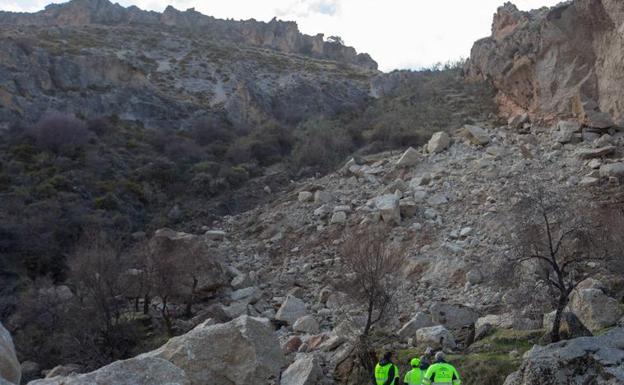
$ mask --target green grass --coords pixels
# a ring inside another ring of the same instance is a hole
[[[518,369],[522,361],[522,354],[531,348],[543,334],[543,330],[526,331],[508,330],[497,330],[492,334],[471,345],[465,354],[454,354],[448,355],[447,360],[455,366],[462,377],[462,384],[469,385],[501,385],[507,376]],[[397,360],[402,374],[409,369],[407,364],[411,358],[420,357],[426,348],[422,346],[397,352]],[[509,353],[515,349],[520,354],[515,358],[510,357]]]

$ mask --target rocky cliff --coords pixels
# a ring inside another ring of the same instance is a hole
[[[180,12],[170,7],[162,14],[142,11],[135,7],[125,8],[105,0],[75,0],[65,4],[53,5],[36,14],[0,13],[0,49],[3,53],[0,57],[0,127],[37,120],[47,109],[71,112],[87,118],[115,114],[123,119],[139,121],[148,127],[189,127],[195,120],[217,115],[224,116],[238,131],[245,131],[263,121],[274,120],[293,125],[311,117],[332,116],[362,105],[368,98],[368,80],[377,73],[375,63],[366,55],[357,55],[354,49],[334,42],[326,42],[320,34],[314,37],[300,34],[295,23],[275,21],[264,23],[251,20],[239,22],[214,19],[191,10]]]
[[[624,83],[624,41],[622,37],[622,30],[624,23],[624,3],[616,0],[575,0],[562,3],[550,9],[544,8],[529,12],[521,12],[510,2],[498,9],[493,22],[491,36],[476,42],[472,49],[470,60],[467,67],[469,75],[474,78],[489,79],[497,89],[499,103],[508,114],[526,111],[533,117],[552,120],[556,117],[575,117],[589,127],[606,128],[623,123],[624,113],[621,90]]]
[[[312,36],[302,34],[294,22],[271,20],[268,24],[251,19],[245,21],[221,20],[201,14],[193,9],[180,11],[170,6],[162,13],[144,11],[134,6],[125,8],[108,0],[73,0],[65,4],[51,4],[41,11],[33,14],[23,13],[0,12],[0,23],[5,25],[66,26],[104,25],[111,26],[146,26],[173,27],[192,32],[210,40],[221,40],[273,49],[283,52],[342,62],[356,65],[369,69],[377,69],[377,64],[368,54],[357,54],[354,48],[331,41],[325,41],[322,33]]]

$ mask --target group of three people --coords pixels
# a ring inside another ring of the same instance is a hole
[[[460,377],[454,366],[446,362],[444,353],[440,351],[435,354],[435,363],[429,366],[425,361],[414,357],[410,362],[411,370],[406,373],[403,383],[406,385],[461,385]],[[400,385],[400,376],[398,367],[392,363],[392,352],[386,352],[380,362],[376,365],[374,374],[377,385]]]

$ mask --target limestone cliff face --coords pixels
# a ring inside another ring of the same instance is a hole
[[[544,8],[529,12],[522,12],[509,2],[497,10],[492,27],[492,36],[475,42],[467,68],[470,77],[484,79],[489,79],[499,91],[498,99],[503,111],[509,114],[526,110],[534,117],[549,120],[560,117],[575,117],[590,127],[603,128],[624,123],[624,108],[622,91],[624,82],[624,3],[617,0],[575,0],[563,3],[550,9]]]
[[[268,23],[253,20],[240,21],[216,19],[202,14],[192,9],[180,11],[170,6],[162,13],[144,11],[134,6],[125,8],[108,0],[73,0],[64,4],[51,4],[42,11],[33,14],[23,13],[0,12],[0,24],[9,25],[64,26],[106,25],[113,26],[161,25],[190,30],[209,38],[219,39],[239,43],[250,44],[285,52],[348,63],[370,69],[377,69],[377,64],[368,54],[357,54],[354,48],[333,42],[325,42],[322,35],[311,36],[300,33],[296,23],[292,22],[273,20]]]

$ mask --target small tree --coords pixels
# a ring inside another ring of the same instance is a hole
[[[342,288],[347,295],[357,303],[363,306],[366,317],[365,325],[358,337],[355,350],[361,364],[370,376],[371,382],[375,384],[373,370],[377,359],[369,337],[373,327],[385,319],[395,302],[395,296],[401,281],[399,277],[402,268],[405,264],[405,254],[400,248],[391,246],[388,241],[388,231],[381,226],[351,235],[345,242],[342,248],[342,255],[345,272]]]
[[[544,282],[542,286],[552,298],[556,312],[552,330],[550,334],[552,343],[560,340],[560,326],[563,312],[569,302],[570,296],[575,288],[583,281],[599,272],[601,267],[611,261],[619,246],[619,242],[614,230],[605,225],[611,214],[589,205],[590,200],[569,189],[546,188],[540,181],[530,181],[516,189],[512,201],[512,217],[514,222],[508,235],[511,249],[501,266],[504,271],[499,271],[498,275],[510,283],[518,284],[525,279],[526,268]]]

